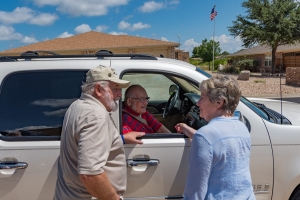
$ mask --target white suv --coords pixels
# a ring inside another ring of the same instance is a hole
[[[80,96],[82,83],[88,70],[101,64],[113,67],[121,78],[143,86],[151,97],[147,110],[174,133],[172,134],[147,134],[141,138],[145,144],[141,145],[124,144],[128,166],[127,171],[128,181],[125,199],[182,199],[188,167],[189,153],[191,144],[191,140],[183,135],[175,132],[174,125],[179,122],[184,122],[197,129],[207,123],[199,117],[199,110],[195,104],[199,98],[198,84],[203,80],[207,79],[210,75],[198,68],[188,63],[172,59],[158,58],[152,56],[131,54],[125,55],[116,55],[107,51],[100,51],[95,55],[57,55],[39,56],[37,52],[30,52],[14,57],[0,57],[0,200],[49,200],[53,198],[57,174],[56,160],[59,154],[61,128],[64,114],[69,105]],[[291,125],[292,120],[285,117],[261,104],[253,103],[242,96],[236,113],[249,129],[252,137],[251,160],[251,172],[254,192],[258,200],[300,199],[300,126]],[[119,124],[119,129],[121,134],[121,101],[119,110],[113,113],[114,120]],[[299,111],[300,105],[289,103],[293,108]]]

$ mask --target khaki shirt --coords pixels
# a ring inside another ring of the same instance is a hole
[[[56,185],[54,200],[89,200],[93,197],[86,189],[79,178],[79,174],[96,175],[105,172],[112,186],[121,197],[124,193],[126,188],[126,164],[124,150],[122,140],[109,113],[107,111],[105,107],[96,99],[90,95],[82,93],[80,98],[71,104],[66,113],[64,118],[61,137],[60,155],[58,159],[58,177]]]

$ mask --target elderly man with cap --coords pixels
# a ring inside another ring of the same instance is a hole
[[[123,143],[115,124],[109,112],[117,110],[118,106],[117,101],[122,97],[121,88],[129,87],[130,81],[120,80],[112,67],[99,66],[88,71],[86,75],[86,81],[82,86],[82,93],[80,98],[71,104],[66,113],[64,118],[61,137],[60,155],[58,159],[58,177],[57,179],[54,200],[90,200],[94,197],[100,200],[120,200],[126,189],[126,164]]]

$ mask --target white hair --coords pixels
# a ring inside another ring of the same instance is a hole
[[[87,83],[83,83],[81,87],[83,93],[87,94],[92,95],[94,91],[94,87],[97,83],[98,84],[103,88],[106,90],[107,86],[108,88],[109,81],[96,81],[98,82]]]

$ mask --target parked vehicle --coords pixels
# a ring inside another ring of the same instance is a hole
[[[56,164],[59,153],[61,128],[64,114],[69,105],[80,96],[82,83],[88,70],[101,64],[113,67],[121,78],[143,86],[151,97],[147,109],[151,113],[170,130],[173,134],[146,134],[142,138],[144,145],[124,144],[127,161],[127,171],[128,181],[125,199],[181,199],[183,192],[188,169],[188,163],[191,140],[182,134],[176,133],[174,126],[179,122],[184,122],[196,129],[206,125],[206,120],[199,118],[199,108],[195,105],[201,94],[198,89],[198,84],[211,76],[204,71],[188,63],[176,60],[136,54],[123,54],[115,55],[108,51],[100,51],[94,55],[54,55],[39,56],[38,52],[27,52],[19,56],[0,57],[0,199],[5,200],[49,200],[53,198],[56,180],[57,168]],[[294,120],[287,117],[289,113],[285,113],[283,117],[277,112],[268,108],[268,102],[263,102],[264,106],[250,101],[246,97],[241,97],[236,113],[249,129],[252,138],[251,159],[250,165],[254,191],[257,199],[262,200],[300,199],[300,125],[294,125]],[[114,119],[121,132],[121,110],[122,104],[120,100],[118,110],[112,114]],[[300,112],[300,105],[295,103],[294,108]],[[284,118],[284,125],[279,119]]]

